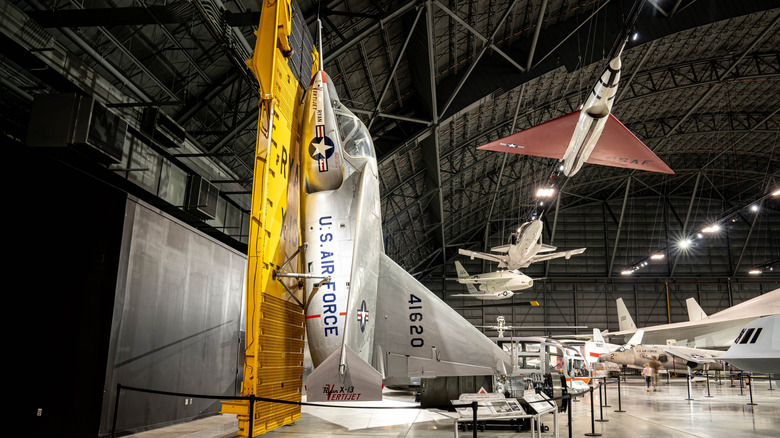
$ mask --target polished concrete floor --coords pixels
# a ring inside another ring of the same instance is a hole
[[[642,378],[630,377],[622,386],[620,401],[624,413],[618,413],[618,393],[616,384],[608,385],[606,400],[610,407],[599,408],[598,390],[594,402],[594,420],[603,419],[607,422],[591,421],[590,399],[587,395],[572,405],[572,436],[584,436],[593,429],[605,437],[780,437],[780,390],[774,390],[775,382],[770,386],[767,380],[753,381],[753,402],[757,404],[751,406],[748,388],[732,387],[730,381],[717,382],[711,378],[709,399],[705,382],[692,383],[692,400],[688,400],[687,384],[684,378],[671,379],[669,384],[663,378],[657,392],[646,392]],[[416,437],[454,437],[454,413],[436,410],[423,410],[414,408],[413,393],[385,390],[385,401],[358,403],[349,406],[409,406],[409,409],[342,409],[314,406],[303,406],[301,419],[295,423],[267,433],[265,437],[287,438],[300,437],[361,437],[365,436]],[[234,416],[216,416],[194,422],[136,434],[134,438],[162,438],[175,437],[198,438],[235,438],[237,423]],[[517,433],[507,430],[478,431],[478,437],[530,436],[530,432]],[[566,413],[559,416],[559,435],[566,438],[569,433]],[[553,437],[552,415],[545,415],[542,422],[551,429],[542,436]],[[471,430],[458,432],[461,437],[472,437]]]

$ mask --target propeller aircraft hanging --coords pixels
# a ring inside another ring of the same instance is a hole
[[[531,221],[523,223],[516,232],[511,233],[509,243],[505,245],[491,248],[491,251],[502,254],[488,253],[459,249],[459,254],[468,256],[472,259],[477,258],[498,263],[498,267],[513,270],[528,267],[530,264],[562,257],[568,260],[573,255],[584,253],[587,248],[581,248],[558,252],[552,252],[558,249],[554,246],[542,244],[542,236],[543,222],[539,219]]]

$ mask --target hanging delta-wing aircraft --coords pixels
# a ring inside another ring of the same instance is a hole
[[[651,344],[662,344],[673,343],[680,346],[686,346],[707,349],[727,349],[746,324],[760,317],[780,314],[780,288],[697,320],[644,327],[644,342]],[[607,333],[603,336],[610,338],[631,336],[637,331],[636,325],[627,310],[621,298],[617,298],[617,302],[620,331]]]
[[[321,69],[314,76],[305,97],[301,142],[305,149],[302,158],[304,173],[304,232],[306,269],[309,275],[321,277],[306,279],[306,331],[314,369],[306,381],[307,401],[382,400],[382,378],[405,378],[468,375],[490,375],[511,369],[511,358],[455,311],[384,254],[377,166],[372,140],[365,125],[341,103],[331,78]]]
[[[621,36],[618,40],[619,44],[610,54],[609,61],[606,68],[594,86],[588,98],[580,110],[478,147],[478,149],[562,159],[565,176],[572,176],[578,172],[584,163],[636,169],[670,174],[675,173],[639,139],[610,113],[616,96],[621,69],[621,55],[631,29],[641,9],[643,1],[639,0],[632,11]]]
[[[499,268],[514,270],[527,267],[533,263],[563,257],[568,260],[573,255],[584,253],[586,248],[582,248],[559,252],[550,252],[557,250],[555,246],[547,245],[542,243],[542,234],[543,222],[538,219],[533,221],[522,224],[515,233],[511,233],[509,244],[491,248],[491,251],[503,254],[495,254],[459,249],[459,254],[468,256],[472,259],[477,258],[497,262]]]

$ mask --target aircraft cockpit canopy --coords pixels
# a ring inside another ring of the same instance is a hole
[[[369,131],[357,116],[356,116],[343,105],[339,101],[335,101],[333,105],[340,137],[344,151],[349,155],[356,158],[375,158],[373,143]]]

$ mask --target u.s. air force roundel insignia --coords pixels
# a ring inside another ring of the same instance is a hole
[[[329,138],[325,136],[320,136],[313,139],[309,146],[309,153],[312,158],[318,161],[318,168],[321,173],[328,170],[327,160],[333,155],[335,149],[333,141]]]
[[[369,312],[367,308],[365,300],[363,300],[361,306],[357,311],[357,319],[360,325],[361,332],[364,332],[369,316]]]

